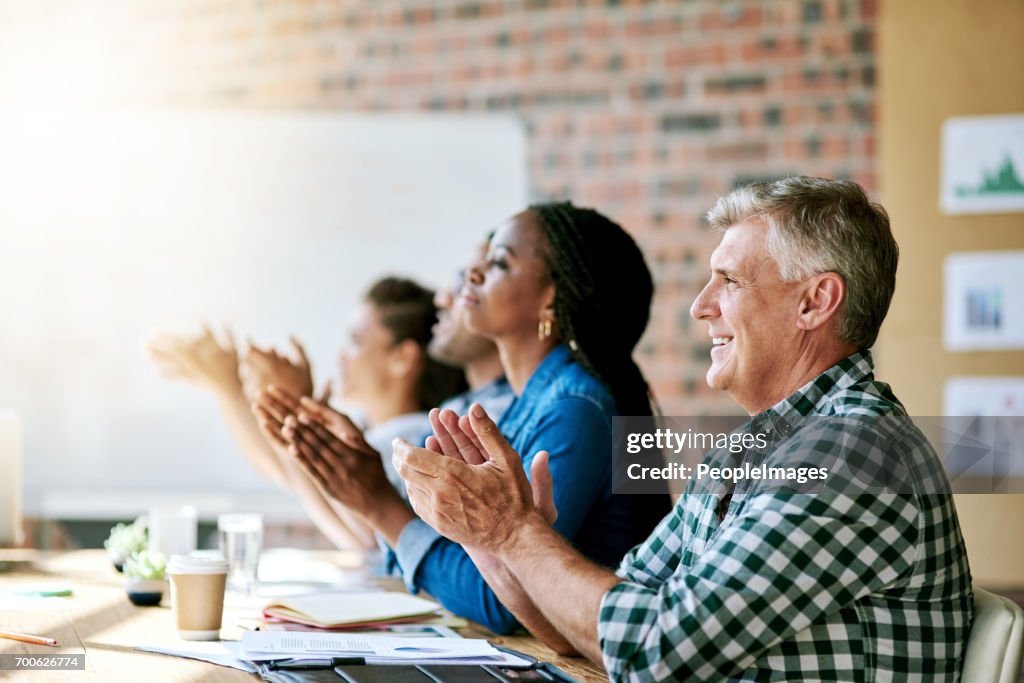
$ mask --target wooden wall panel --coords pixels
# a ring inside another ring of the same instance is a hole
[[[940,135],[943,120],[952,116],[1024,113],[1024,0],[887,0],[882,3],[879,22],[879,196],[890,213],[902,253],[896,295],[878,345],[879,376],[892,384],[912,415],[940,415],[944,380],[953,375],[1024,375],[1024,351],[1003,352],[947,353],[942,346],[942,261],[949,252],[1024,248],[1024,214],[945,216],[939,211]],[[958,497],[957,502],[976,583],[998,587],[1024,587],[1024,496],[976,495]]]

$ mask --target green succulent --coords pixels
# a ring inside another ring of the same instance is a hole
[[[131,554],[125,562],[124,573],[126,577],[144,580],[159,580],[165,577],[167,562],[167,557],[159,551],[142,550]]]
[[[129,524],[119,523],[111,529],[108,539],[104,542],[104,546],[111,555],[126,558],[133,553],[146,549],[147,543],[147,529],[145,523],[141,519]]]

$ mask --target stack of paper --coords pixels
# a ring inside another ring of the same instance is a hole
[[[503,667],[528,668],[532,662],[497,650],[485,641],[455,637],[390,636],[374,634],[336,634],[261,632],[246,632],[240,641],[154,643],[135,647],[139,650],[205,661],[250,672],[257,672],[255,662],[288,660],[293,664],[319,665],[329,669],[338,658],[349,662],[381,665],[422,664],[494,665]]]
[[[287,658],[297,659],[320,658],[345,658],[360,663],[381,665],[396,664],[447,664],[517,666],[529,665],[526,661],[499,651],[485,640],[458,638],[415,638],[370,634],[328,634],[305,632],[260,632],[244,632],[238,657],[250,661],[266,661]]]
[[[213,641],[209,642],[197,641],[184,642],[180,641],[162,643],[155,643],[135,646],[137,650],[204,661],[253,673],[258,671],[254,665],[242,659],[239,643],[228,641]]]
[[[337,628],[375,625],[418,620],[433,617],[440,608],[439,604],[407,594],[390,592],[378,593],[351,593],[317,594],[278,599],[266,604],[263,609],[263,617],[283,620],[321,628]]]

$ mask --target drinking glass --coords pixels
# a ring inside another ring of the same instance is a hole
[[[186,555],[197,549],[197,509],[192,506],[164,506],[151,508],[147,516],[148,533],[148,550],[161,552],[168,558],[176,554]]]
[[[227,587],[229,591],[246,595],[254,595],[257,585],[257,577],[259,558],[262,546],[263,524],[262,515],[254,513],[229,513],[218,516],[218,532],[220,549],[228,563]]]

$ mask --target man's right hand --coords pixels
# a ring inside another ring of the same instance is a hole
[[[291,359],[270,347],[260,348],[250,342],[248,350],[243,354],[239,368],[244,393],[248,401],[253,402],[257,394],[272,385],[276,386],[297,397],[312,396],[314,390],[310,364],[304,349],[298,339],[290,337],[293,353]],[[329,395],[329,390],[319,399],[325,403]]]

